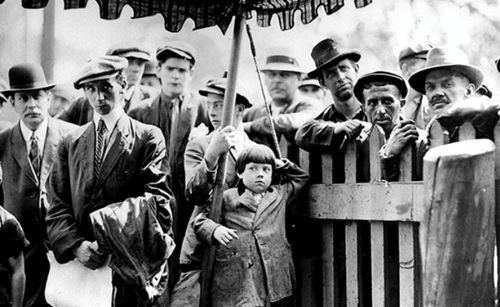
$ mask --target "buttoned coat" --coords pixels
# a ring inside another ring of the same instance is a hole
[[[29,159],[27,147],[20,128],[20,123],[0,133],[0,159],[3,175],[2,189],[4,196],[3,206],[17,218],[21,225],[30,244],[25,251],[26,273],[27,277],[25,303],[28,307],[42,293],[49,269],[46,254],[47,250],[44,244],[46,237],[45,215],[48,204],[46,200],[46,183],[55,161],[58,143],[66,133],[78,127],[76,126],[47,116],[48,124],[40,170],[40,179],[36,178]]]
[[[241,189],[235,188],[228,189],[224,193],[221,218],[221,225],[237,230],[238,238],[225,245],[217,245],[213,273],[213,282],[211,286],[212,306],[264,306],[267,294],[272,303],[292,295],[295,282],[295,274],[290,245],[287,240],[285,230],[285,220],[286,206],[291,202],[292,198],[305,184],[309,177],[306,173],[291,162],[287,162],[281,169],[277,170],[284,178],[280,184],[271,185],[258,205],[248,189],[242,193]],[[194,222],[195,232],[204,241],[210,244],[214,244],[213,234],[218,224],[207,218],[208,210],[204,210],[204,214],[199,215]]]

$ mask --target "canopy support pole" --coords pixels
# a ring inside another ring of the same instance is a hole
[[[232,124],[234,113],[236,94],[236,85],[238,74],[239,62],[241,51],[241,43],[243,34],[243,30],[245,26],[245,17],[243,13],[235,15],[234,31],[229,64],[227,86],[224,97],[223,113],[221,125],[222,128]],[[223,196],[223,185],[225,181],[225,177],[227,161],[227,153],[220,156],[218,165],[209,218],[217,223],[219,222],[220,218]],[[213,274],[213,268],[215,257],[215,247],[211,246],[205,249],[201,278],[200,307],[210,307],[209,297],[210,287]]]

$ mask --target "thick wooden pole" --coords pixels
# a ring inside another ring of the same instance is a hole
[[[425,215],[420,227],[420,236],[423,266],[423,296],[424,306],[494,306],[493,263],[493,253],[495,244],[494,213],[495,190],[494,185],[494,144],[488,139],[466,141],[440,146],[430,150],[424,158],[424,184],[425,196],[424,205]]]
[[[245,20],[243,14],[236,16],[235,20],[234,31],[229,64],[227,88],[225,92],[224,98],[223,115],[221,125],[223,127],[231,125],[234,114],[236,95],[236,86],[241,48],[241,43]],[[218,223],[220,219],[223,195],[223,184],[225,180],[227,154],[223,154],[219,159],[215,185],[214,187],[213,196],[209,218]],[[212,246],[206,249],[203,260],[200,301],[200,307],[210,307],[210,301],[209,292],[212,277],[213,265],[215,257],[215,248]]]

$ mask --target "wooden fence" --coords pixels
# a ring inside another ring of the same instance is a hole
[[[331,155],[323,153],[319,164],[308,152],[300,151],[300,165],[311,174],[313,182],[301,201],[299,215],[316,226],[320,224],[320,233],[311,232],[312,243],[315,235],[321,236],[320,257],[321,261],[320,268],[315,268],[314,261],[303,257],[299,260],[298,273],[300,298],[296,305],[333,307],[340,306],[422,306],[421,256],[419,249],[419,223],[423,218],[424,186],[422,181],[412,181],[416,171],[416,146],[410,146],[402,153],[400,161],[400,176],[398,182],[388,182],[381,180],[381,164],[378,152],[384,141],[383,131],[374,128],[369,137],[368,146],[361,146],[359,142],[346,143],[344,170],[336,170]],[[436,123],[431,128],[431,147],[446,144],[450,140],[440,125]],[[466,123],[460,128],[458,140],[475,139],[475,131],[470,123]],[[345,183],[337,184],[332,182],[332,173],[345,171]],[[357,182],[356,174],[360,167],[365,167],[366,182]],[[500,143],[500,128],[498,124],[495,130],[496,144]],[[499,168],[496,168],[496,186],[498,192],[499,182]],[[496,165],[500,165],[500,158],[497,150],[496,155]],[[315,289],[313,285],[322,285],[322,291]],[[360,155],[361,147],[364,154]]]

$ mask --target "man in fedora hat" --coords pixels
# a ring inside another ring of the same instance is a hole
[[[315,99],[316,99],[322,103],[324,102],[326,93],[324,88],[321,85],[317,79],[306,77],[301,81],[299,85],[299,89],[303,95],[309,96]]]
[[[124,93],[125,97],[123,107],[126,113],[132,108],[139,104],[139,102],[150,97],[149,92],[143,88],[140,84],[145,68],[146,63],[151,60],[150,51],[135,41],[125,41],[117,44],[111,47],[106,51],[106,55],[111,55],[123,57],[128,60],[128,65],[124,72],[127,82],[127,88]],[[79,125],[84,125],[92,120],[93,110],[86,97],[80,97],[75,100],[66,108],[64,112],[60,113],[57,118]]]
[[[50,91],[56,84],[47,83],[42,67],[37,64],[23,63],[12,66],[9,70],[9,83],[10,87],[2,92],[14,108],[20,119],[16,125],[0,133],[0,162],[2,166],[3,176],[2,188],[4,197],[3,206],[17,218],[24,230],[30,244],[25,250],[26,289],[24,302],[24,306],[48,306],[44,294],[49,268],[49,263],[47,258],[45,214],[49,206],[46,195],[46,182],[56,159],[57,145],[65,134],[77,126],[50,117],[48,111],[51,101],[51,95]]]
[[[159,237],[168,237],[167,233],[171,231],[172,216],[170,210],[171,197],[166,182],[166,175],[160,168],[166,153],[165,142],[160,130],[156,127],[138,122],[127,115],[123,108],[127,85],[123,73],[128,64],[125,58],[114,56],[104,56],[89,61],[82,67],[74,84],[76,89],[83,89],[94,111],[93,120],[85,125],[71,132],[61,140],[56,160],[49,185],[51,202],[46,218],[48,237],[54,252],[54,256],[59,263],[77,261],[86,267],[93,270],[104,265],[107,255],[101,250],[102,242],[96,243],[96,224],[91,222],[91,217],[104,208],[138,208],[151,207],[155,215],[146,220],[143,215],[143,210],[132,211],[127,214],[122,214],[121,218],[132,217],[133,221],[121,227],[117,223],[104,228],[112,237],[115,244],[117,239],[123,239],[121,234],[130,231],[131,225],[144,226],[144,232],[135,233],[123,244],[130,244],[129,250],[141,248],[141,244],[153,238],[145,238],[149,225],[154,225]],[[113,285],[114,289],[113,306],[145,306],[148,298],[148,306],[168,306],[167,274],[156,275],[158,271],[150,275],[158,279],[145,281],[153,284],[155,289],[147,295],[138,283],[143,279],[143,275],[135,274],[134,282],[125,276],[134,276],[135,271],[129,268],[129,262],[113,262],[125,256],[120,251],[112,251]],[[166,268],[166,254],[157,254],[152,245],[150,256],[155,255],[161,259],[153,259],[153,264],[159,264],[154,260],[160,260],[161,267]],[[136,264],[136,270],[140,271],[139,267],[150,264],[145,257],[144,263]],[[122,274],[127,267],[129,275]],[[119,213],[114,215],[120,220]],[[163,268],[158,272],[166,272]]]
[[[410,87],[403,107],[402,108],[402,113],[405,118],[413,120],[418,128],[425,129],[429,121],[434,115],[425,96],[419,93]],[[432,47],[428,44],[420,43],[415,43],[401,50],[398,59],[399,67],[403,77],[407,80],[415,72],[425,67],[427,54]]]
[[[200,278],[204,246],[196,236],[191,222],[205,207],[215,183],[216,172],[220,156],[228,152],[225,180],[223,187],[225,189],[236,186],[237,180],[235,165],[237,156],[247,148],[256,144],[248,138],[242,127],[243,112],[252,105],[247,98],[243,88],[238,86],[235,104],[235,110],[232,125],[221,129],[222,113],[225,93],[227,86],[227,77],[210,79],[204,88],[199,91],[201,95],[207,97],[209,119],[216,130],[210,132],[206,128],[201,132],[192,133],[192,137],[186,147],[184,164],[186,173],[186,194],[189,201],[195,206],[182,243],[180,259],[181,276],[172,293],[171,307],[190,306],[199,306],[200,284]]]
[[[330,90],[334,102],[315,118],[304,124],[297,132],[295,139],[300,147],[308,151],[324,152],[328,151],[340,156],[340,149],[346,141],[355,139],[363,130],[363,121],[367,120],[366,116],[361,108],[361,104],[356,98],[353,92],[354,85],[358,78],[358,62],[361,56],[357,51],[344,49],[338,41],[331,39],[325,39],[317,44],[313,49],[311,55],[316,65],[316,69],[308,73],[309,77],[318,79],[322,85]],[[335,183],[342,182],[344,177],[339,173]],[[336,160],[341,163],[340,158]]]
[[[298,148],[295,143],[294,138],[297,129],[301,126],[308,120],[320,113],[322,108],[321,102],[308,96],[302,95],[298,89],[302,76],[304,73],[300,67],[298,61],[294,58],[287,55],[280,54],[268,56],[265,64],[261,71],[264,73],[264,81],[269,94],[272,100],[269,104],[273,124],[279,140],[283,136],[286,140],[287,146],[280,148],[286,158],[290,159],[291,161],[298,162]],[[272,137],[271,127],[264,104],[248,110],[243,118],[245,131],[252,140],[258,143],[264,144],[268,146],[276,152],[276,149]]]
[[[375,71],[366,74],[359,78],[354,87],[354,93],[358,100],[362,103],[368,119],[371,124],[380,126],[383,130],[385,135],[385,143],[380,150],[380,154],[382,165],[382,179],[389,181],[394,181],[398,180],[399,170],[399,158],[401,153],[407,145],[417,141],[418,154],[422,157],[425,150],[425,132],[417,128],[413,121],[404,118],[401,114],[401,109],[405,102],[404,97],[406,97],[408,92],[408,88],[405,81],[402,76],[388,71]],[[421,167],[420,167],[415,179],[422,179]]]
[[[188,43],[181,41],[170,41],[157,49],[156,58],[158,62],[157,71],[161,81],[161,92],[157,97],[145,100],[129,112],[131,117],[140,121],[160,128],[167,143],[168,152],[163,166],[170,169],[166,171],[172,174],[168,181],[175,196],[176,202],[172,209],[174,218],[173,225],[174,239],[178,247],[181,245],[186,227],[194,205],[186,200],[185,192],[184,152],[188,142],[188,138],[193,128],[203,123],[208,127],[206,99],[198,94],[190,90],[190,83],[194,76],[195,71],[196,55],[194,48]],[[170,259],[171,271],[171,287],[177,279],[179,273],[178,266],[179,249],[176,249]]]

